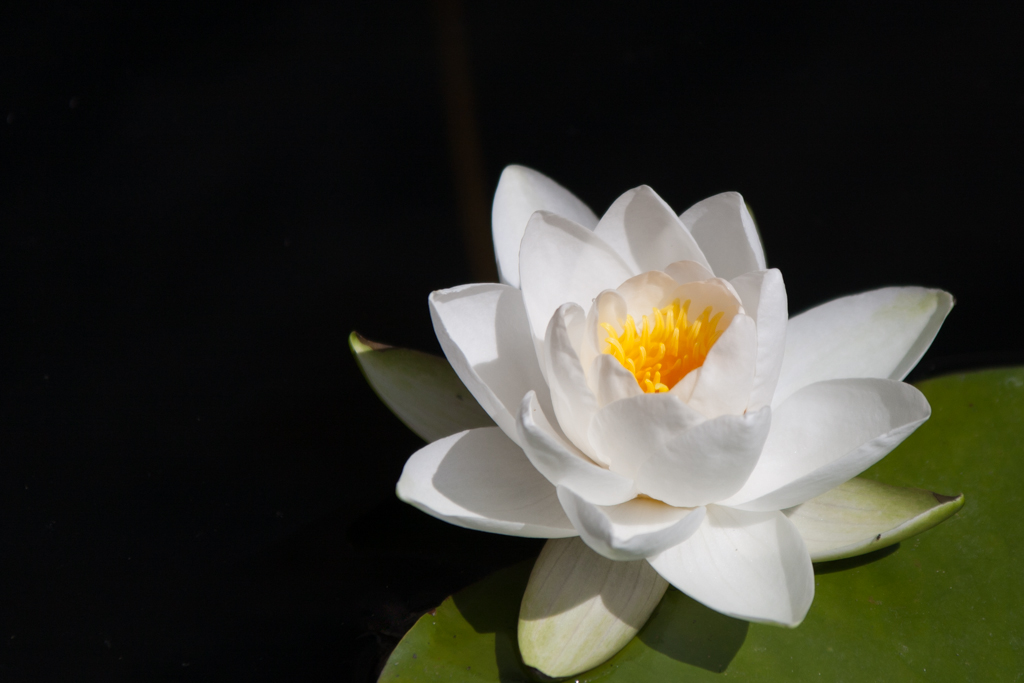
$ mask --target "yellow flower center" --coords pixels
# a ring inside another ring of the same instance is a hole
[[[639,330],[632,316],[626,316],[622,333],[618,334],[612,326],[606,323],[601,324],[609,334],[606,353],[613,355],[623,366],[633,374],[641,388],[647,393],[665,393],[691,371],[703,365],[708,351],[724,331],[718,331],[717,326],[724,313],[720,312],[711,317],[712,307],[707,307],[692,323],[688,319],[689,300],[682,303],[677,299],[666,307],[653,310],[653,328],[648,316],[644,315]]]

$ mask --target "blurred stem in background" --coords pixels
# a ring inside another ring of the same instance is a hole
[[[454,175],[454,183],[467,259],[473,282],[497,282],[497,273],[491,241],[489,213],[489,193],[485,185],[480,136],[476,120],[469,65],[465,26],[461,0],[434,0],[437,21],[438,43],[448,136]]]

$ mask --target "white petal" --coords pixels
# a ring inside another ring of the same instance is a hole
[[[644,393],[633,374],[628,371],[615,357],[609,354],[601,354],[594,361],[588,374],[588,382],[597,397],[597,404],[600,409],[615,401],[642,395]]]
[[[725,414],[741,415],[748,406],[754,379],[757,354],[757,335],[755,322],[747,315],[737,315],[708,353],[688,404],[706,417],[714,417]]]
[[[518,420],[520,439],[529,460],[552,484],[565,486],[592,503],[603,505],[614,505],[635,497],[636,493],[632,480],[601,467],[563,438],[549,422],[532,393],[524,397]]]
[[[793,627],[799,624],[806,615],[814,596],[814,574],[809,554],[796,528],[781,512],[745,512],[717,506],[707,506],[707,520],[690,539],[648,560],[663,577],[681,591],[712,609],[727,615],[750,621],[771,623]]]
[[[492,229],[495,252],[501,282],[518,288],[520,284],[519,271],[519,252],[526,226],[533,213],[539,210],[545,210],[565,217],[592,230],[598,224],[597,216],[582,202],[570,192],[549,178],[531,169],[521,166],[513,165],[505,168],[499,180],[492,208]]]
[[[691,507],[720,501],[737,492],[744,484],[757,463],[771,424],[771,409],[767,405],[760,410],[742,415],[724,415],[701,423],[692,427],[667,443],[640,467],[636,477],[637,488],[644,494],[677,507]]]
[[[730,324],[732,317],[738,313],[745,313],[739,295],[730,282],[719,278],[713,278],[709,280],[692,282],[680,285],[668,294],[666,298],[670,300],[677,298],[681,301],[690,300],[688,317],[692,321],[697,317],[708,307],[712,307],[712,315],[722,312],[723,316],[718,325],[718,329],[724,329]]]
[[[821,382],[805,387],[793,395],[774,411],[771,429],[760,459],[743,489],[722,503],[750,510],[777,510],[800,504],[852,478],[885,456],[930,416],[930,408],[924,396],[913,386],[892,380],[876,379],[845,379]]]
[[[486,283],[465,285],[447,290],[434,291],[429,298],[430,310],[436,334],[444,352],[459,377],[499,427],[512,439],[516,439],[515,417],[523,396],[530,390],[536,391],[541,404],[546,410],[551,408],[549,392],[540,370],[528,325],[521,292],[506,285]]]
[[[733,279],[732,284],[740,296],[745,312],[756,322],[757,334],[757,358],[753,385],[748,409],[755,409],[771,403],[783,361],[788,317],[788,302],[782,275],[776,268],[771,270],[750,272]]]
[[[613,248],[636,273],[663,269],[666,265],[678,261],[688,260],[707,265],[707,261],[697,243],[671,209],[650,187],[642,186],[625,193],[616,200],[600,220],[594,232]]]
[[[398,497],[433,516],[463,527],[515,536],[549,538],[567,537],[577,535],[560,506],[554,488],[531,464],[521,449],[497,428],[491,427],[466,431],[435,441],[413,454],[407,462],[396,488]]]
[[[662,270],[680,284],[711,279],[715,277],[713,273],[706,267],[694,261],[681,261],[670,264]]]
[[[598,411],[591,422],[589,437],[596,455],[609,464],[610,469],[632,479],[647,459],[664,450],[670,442],[692,427],[704,422],[704,417],[675,397],[668,394],[642,394],[635,397],[616,401]]]
[[[753,270],[764,270],[766,266],[763,250],[756,226],[740,194],[735,192],[726,192],[706,198],[691,207],[679,217],[689,230],[700,247],[716,276],[729,279]]]
[[[517,643],[524,663],[552,678],[562,679],[593,668],[606,661],[628,644],[646,622],[668,589],[668,583],[645,561],[622,562],[609,560],[596,554],[579,538],[547,540],[533,566],[520,607]]]
[[[547,326],[556,309],[564,303],[576,303],[588,310],[593,300],[602,290],[614,288],[634,274],[611,248],[591,231],[567,219],[545,212],[538,212],[533,215],[528,224],[520,252],[521,287],[532,330],[536,339],[542,340]]]
[[[675,386],[670,389],[668,393],[674,396],[685,403],[688,403],[692,397],[694,389],[701,376],[701,367],[697,367],[682,378]]]
[[[679,286],[671,296],[683,300],[690,299],[690,318],[700,314],[706,307],[711,306],[715,312],[725,311],[722,325],[727,325],[735,312],[742,312],[739,294],[728,280],[723,280],[717,277],[710,280],[703,280]]]
[[[559,485],[557,489],[559,499],[568,517],[579,532],[581,539],[596,552],[609,559],[623,561],[643,559],[659,553],[684,541],[694,533],[704,520],[706,510],[702,507],[692,508],[676,508],[657,501],[639,498],[613,506],[600,506],[589,503],[565,487]]]
[[[654,308],[661,308],[671,303],[679,286],[676,281],[665,273],[658,271],[647,271],[631,278],[622,283],[616,290],[627,304],[626,313],[632,316],[638,323],[643,315],[650,317]],[[621,329],[622,320],[612,321],[601,320],[610,323],[615,327]]]
[[[587,432],[591,419],[597,410],[597,401],[589,386],[578,356],[574,340],[582,337],[584,322],[583,310],[577,304],[567,304],[560,307],[552,317],[546,333],[545,346],[545,361],[547,365],[553,409],[560,428],[576,446],[589,455],[594,452],[589,443]]]
[[[625,300],[616,290],[606,290],[599,293],[590,307],[587,316],[585,333],[580,353],[581,363],[585,369],[591,368],[594,360],[605,352],[608,347],[606,340],[608,336],[607,331],[600,324],[609,321],[614,327],[624,320],[627,313],[627,305]]]
[[[858,377],[903,379],[918,362],[931,343],[954,302],[952,296],[941,290],[912,287],[888,287],[830,301],[793,317],[788,323],[785,355],[773,405],[777,405],[798,389],[821,380]]]

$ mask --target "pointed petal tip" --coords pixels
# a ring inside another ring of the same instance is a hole
[[[952,502],[955,503],[957,511],[965,505],[965,498],[963,493],[952,496],[943,495],[932,491],[933,496],[940,505]]]
[[[815,583],[811,558],[799,531],[781,511],[753,513],[716,505],[708,507],[707,521],[691,539],[647,560],[661,575],[679,590],[706,606],[727,616],[757,623],[767,623],[791,627],[800,624],[813,602]]]
[[[356,331],[352,331],[349,336],[348,340],[351,351],[356,355],[370,351],[376,351],[389,349],[393,347],[389,345],[373,341],[365,337]]]
[[[929,515],[922,515],[922,517],[928,516],[927,527],[922,523],[921,527],[912,533],[908,533],[907,537],[924,531],[937,525],[950,518],[962,509],[966,503],[966,498],[964,494],[960,493],[951,496],[942,494],[935,492],[930,492],[938,504]]]
[[[727,614],[727,616],[748,621],[752,623],[761,624],[791,630],[798,628],[806,618],[810,605],[808,609],[801,615],[790,620],[780,621],[782,620],[761,619],[748,616]]]
[[[537,171],[522,165],[509,165],[503,170],[496,189],[491,213],[494,247],[502,282],[515,287],[520,287],[519,254],[525,229],[532,213],[538,209],[547,209],[592,229],[597,223],[597,217],[585,204],[569,191],[552,179]]]
[[[561,185],[547,175],[529,166],[523,164],[513,163],[505,166],[499,178],[499,184],[501,179],[506,177],[523,182],[555,183],[559,188]]]
[[[791,629],[795,629],[800,626],[806,617],[806,613],[798,619],[794,623],[778,624],[778,626],[785,628]]]
[[[351,351],[356,354],[370,350],[365,338],[356,331],[352,331],[348,338],[348,343]]]
[[[680,219],[696,240],[716,275],[729,279],[753,270],[763,270],[766,266],[763,247],[756,224],[741,194],[737,192],[722,192],[696,203],[680,215]]]

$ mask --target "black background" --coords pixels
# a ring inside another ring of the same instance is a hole
[[[349,3],[74,3],[7,3],[1,21],[0,146],[0,678],[7,680],[368,680],[415,616],[473,580],[536,551],[538,543],[451,528],[397,502],[392,489],[406,457],[421,444],[379,403],[362,379],[345,344],[350,330],[393,344],[437,351],[425,301],[428,291],[469,281],[482,265],[466,257],[450,141],[442,55],[437,7],[429,2]],[[462,8],[471,100],[483,169],[476,181],[490,194],[504,165],[525,163],[559,180],[601,213],[620,192],[646,182],[679,211],[716,191],[740,190],[756,212],[770,263],[785,273],[792,313],[839,295],[890,284],[922,284],[951,290],[959,302],[916,375],[1024,360],[1020,343],[1024,89],[1020,16],[1014,5],[903,3],[872,9],[859,2],[815,4],[488,2]]]

